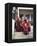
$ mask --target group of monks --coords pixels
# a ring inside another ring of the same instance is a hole
[[[24,20],[21,20],[21,18],[17,16],[16,17],[15,28],[17,32],[21,32],[21,30],[24,34],[28,34],[30,31],[31,30],[30,25],[31,25],[28,19],[25,18]]]

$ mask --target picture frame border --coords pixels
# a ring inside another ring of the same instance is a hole
[[[6,3],[5,6],[5,42],[10,43],[15,43],[18,42],[16,43],[21,42],[32,42],[36,41],[36,4],[28,4],[16,3]],[[13,11],[9,9],[12,9],[13,6],[18,7],[29,7],[34,9],[33,12],[33,20],[34,18],[33,25],[33,38],[27,39],[16,39],[12,40],[12,16],[11,11]]]

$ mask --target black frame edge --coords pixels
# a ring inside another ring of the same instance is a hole
[[[5,4],[5,42],[8,42],[8,6],[9,5]]]

